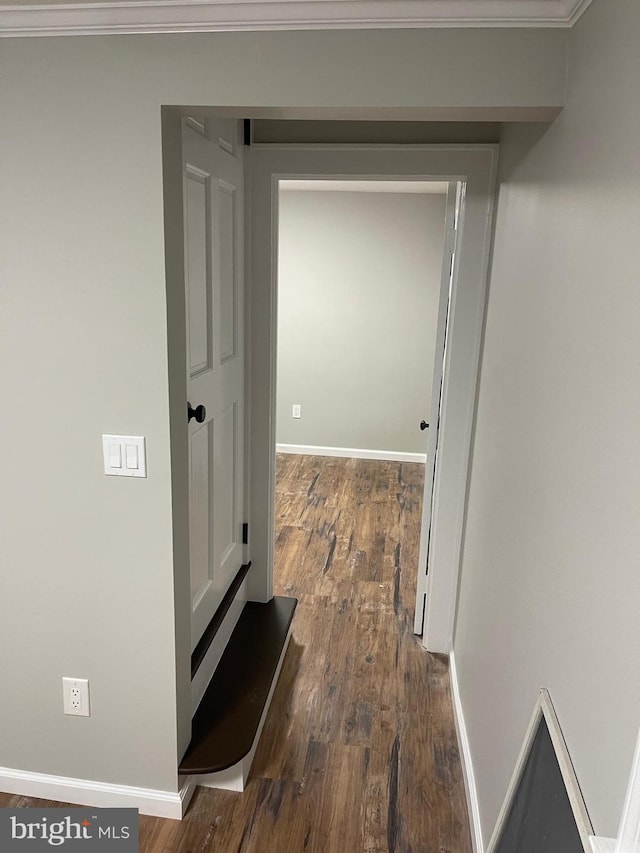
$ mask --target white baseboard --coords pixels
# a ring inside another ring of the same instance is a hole
[[[375,460],[420,463],[424,464],[426,460],[426,454],[387,450],[377,450],[353,448],[333,447],[299,445],[279,443],[276,446],[276,452],[281,453],[334,457],[358,458]]]
[[[195,785],[190,776],[185,779],[180,792],[172,792],[134,787],[24,771],[0,767],[0,791],[21,796],[38,798],[101,808],[125,807],[138,809],[141,814],[181,820],[192,796]]]
[[[449,670],[455,722],[458,738],[467,803],[471,827],[472,842],[474,853],[484,853],[485,850],[480,819],[479,804],[470,748],[459,690],[457,671],[454,651],[449,654]]]
[[[591,842],[592,853],[614,853],[616,843],[616,839],[590,836],[590,844]]]

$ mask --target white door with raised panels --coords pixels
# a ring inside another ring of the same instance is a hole
[[[202,125],[186,120],[183,127],[183,178],[188,401],[185,407],[189,438],[189,511],[192,650],[197,644],[243,562],[242,528],[244,429],[244,392],[243,205],[243,153],[236,120],[216,120]]]

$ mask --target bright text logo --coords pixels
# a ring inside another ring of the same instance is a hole
[[[138,812],[134,809],[67,809],[63,808],[45,809],[0,809],[0,850],[21,853],[34,853],[52,848],[73,851],[118,851],[122,853],[138,853]]]

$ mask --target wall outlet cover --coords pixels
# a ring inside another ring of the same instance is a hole
[[[88,679],[82,678],[77,678],[63,677],[63,699],[64,713],[68,715],[77,716],[90,716],[89,689],[89,683]]]

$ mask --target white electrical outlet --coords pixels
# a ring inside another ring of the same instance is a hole
[[[301,418],[301,405],[299,404],[293,404],[292,407],[292,417],[297,419]]]
[[[88,679],[63,677],[63,695],[64,713],[68,715],[81,716],[90,716],[89,689],[89,683]]]

